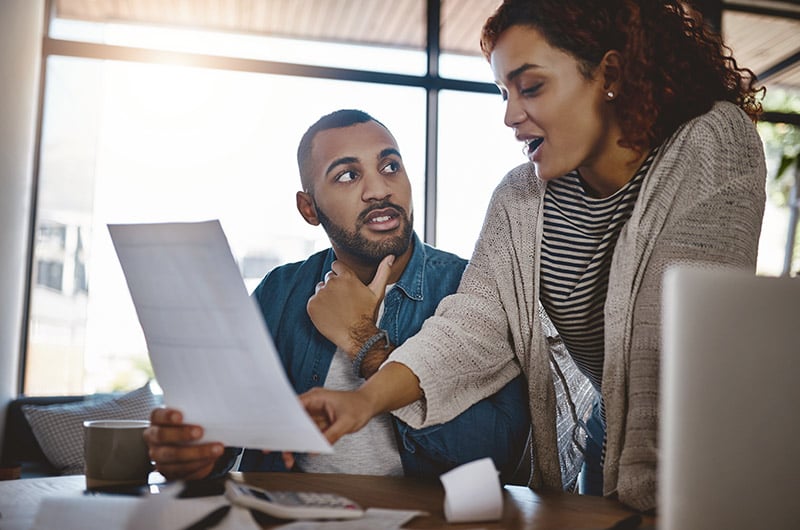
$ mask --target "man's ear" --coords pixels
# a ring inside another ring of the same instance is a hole
[[[622,56],[617,50],[608,50],[602,59],[600,65],[603,78],[603,89],[607,99],[614,99],[619,93],[622,83]]]
[[[320,222],[317,216],[313,197],[309,193],[302,191],[298,191],[296,194],[296,205],[299,212],[306,222],[314,226],[318,226]]]

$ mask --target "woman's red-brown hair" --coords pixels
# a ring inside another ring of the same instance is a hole
[[[764,90],[755,87],[756,79],[751,70],[739,67],[719,35],[707,26],[698,12],[680,0],[506,0],[484,24],[481,39],[481,49],[488,60],[501,33],[512,26],[530,26],[541,32],[551,46],[562,50],[577,58],[582,74],[590,79],[606,52],[616,49],[622,56],[622,83],[614,103],[623,134],[621,144],[642,151],[660,144],[683,123],[708,111],[716,101],[730,101],[739,106],[755,121],[762,109],[756,95]]]

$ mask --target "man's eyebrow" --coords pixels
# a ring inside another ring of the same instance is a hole
[[[343,165],[357,163],[359,162],[359,159],[355,157],[342,157],[332,161],[330,165],[327,168],[325,174],[327,175],[339,165]],[[377,157],[379,160],[388,156],[392,155],[396,155],[397,157],[402,159],[400,152],[395,148],[386,148],[381,151]]]
[[[343,158],[336,159],[328,166],[325,172],[326,175],[330,173],[336,166],[340,165],[356,163],[359,161],[356,157],[341,157]]]
[[[396,155],[397,157],[402,159],[402,157],[398,149],[394,148],[387,148],[382,150],[379,154],[378,158],[381,159],[386,157],[390,155]]]

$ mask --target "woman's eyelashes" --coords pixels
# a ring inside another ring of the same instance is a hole
[[[532,96],[538,93],[543,85],[544,84],[540,82],[528,87],[522,87],[519,92],[524,96]]]
[[[536,95],[540,90],[544,84],[543,82],[540,82],[528,87],[520,87],[517,92],[522,96],[526,97],[530,97]],[[509,93],[506,89],[501,89],[500,94],[503,101],[508,101],[509,97]]]

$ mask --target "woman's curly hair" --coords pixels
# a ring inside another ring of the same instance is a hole
[[[541,32],[551,46],[562,50],[576,58],[584,76],[591,78],[607,50],[617,50],[622,56],[621,84],[615,106],[623,136],[620,144],[642,151],[659,145],[683,123],[708,111],[716,101],[734,102],[755,121],[762,109],[756,95],[765,89],[755,87],[756,78],[751,70],[739,67],[719,35],[705,24],[700,13],[683,0],[506,0],[484,24],[480,45],[488,60],[501,33],[512,26],[530,26]]]

